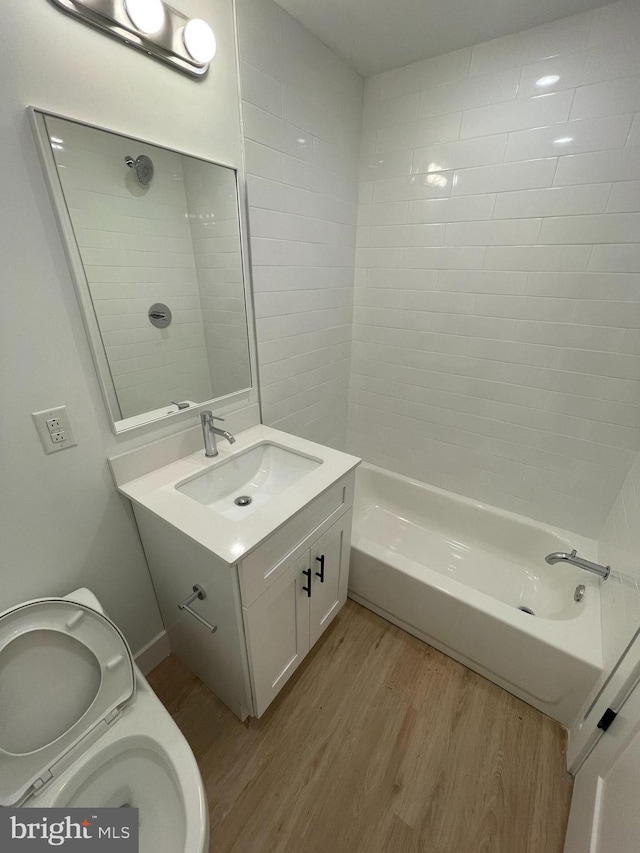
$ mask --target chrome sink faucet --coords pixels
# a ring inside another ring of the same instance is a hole
[[[222,436],[228,440],[230,444],[235,443],[235,437],[229,432],[214,426],[214,420],[224,421],[224,418],[218,417],[213,415],[212,411],[207,410],[200,413],[206,457],[214,457],[218,455],[216,439],[216,435]]]
[[[545,557],[546,562],[551,565],[560,562],[565,562],[596,574],[605,579],[609,578],[610,570],[610,566],[603,566],[598,564],[577,556],[577,552],[575,549],[569,554],[562,552],[555,552],[550,554]]]

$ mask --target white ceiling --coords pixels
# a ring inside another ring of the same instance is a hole
[[[606,4],[609,0],[499,0],[278,0],[280,5],[359,73],[366,76],[548,22]]]

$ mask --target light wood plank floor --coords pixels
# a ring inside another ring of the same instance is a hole
[[[561,853],[573,783],[564,769],[565,735],[558,724],[474,673],[353,602],[349,602],[262,719],[241,724],[174,655],[155,668],[149,680],[185,734],[197,758],[206,785],[211,817],[211,851],[218,853],[522,853]]]

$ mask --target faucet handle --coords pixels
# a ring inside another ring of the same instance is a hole
[[[215,420],[224,421],[225,419],[221,417],[213,415],[212,410],[205,410],[200,413],[200,418],[203,423],[209,422]]]

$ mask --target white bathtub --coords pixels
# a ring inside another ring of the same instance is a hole
[[[579,554],[595,561],[595,545],[591,541],[363,463],[358,470],[354,514],[349,596],[358,602],[484,676],[568,727],[572,725],[602,669],[599,577],[565,564],[548,565],[543,558],[550,552],[577,549]],[[581,603],[574,600],[575,587],[583,583],[587,589]],[[535,616],[520,611],[521,606],[531,609]]]

